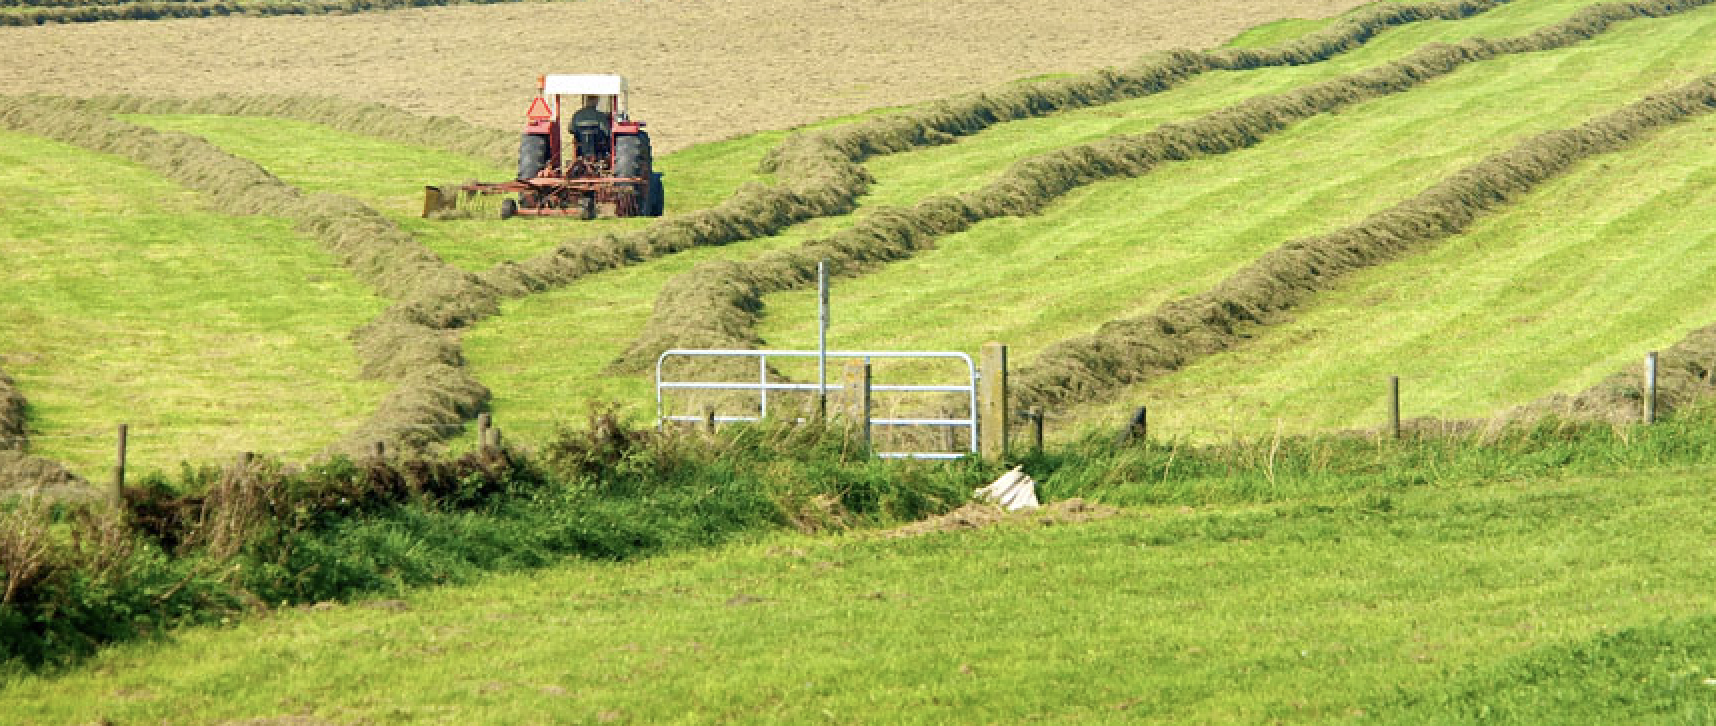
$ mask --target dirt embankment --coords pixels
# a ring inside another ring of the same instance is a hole
[[[1118,508],[1089,502],[1079,497],[1047,504],[1038,509],[1009,512],[990,503],[971,502],[947,513],[885,531],[880,536],[891,539],[920,536],[933,533],[970,530],[1005,524],[1050,526],[1061,524],[1079,523],[1117,516],[1122,512]]]
[[[1151,50],[1210,47],[1251,26],[1285,17],[1327,17],[1362,4],[1361,0],[1207,0],[1097,0],[1048,6],[1032,0],[673,0],[582,0],[566,2],[428,8],[343,16],[197,19],[0,28],[0,93],[103,94],[197,97],[215,93],[325,95],[385,103],[425,115],[453,115],[490,128],[515,131],[539,73],[618,72],[632,81],[635,116],[648,121],[660,150],[878,108],[930,100],[1035,75],[1123,65]]]

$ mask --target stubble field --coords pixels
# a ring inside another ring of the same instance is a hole
[[[1212,46],[1250,27],[1285,17],[1327,17],[1363,3],[1353,0],[1303,0],[1198,2],[1103,0],[1054,6],[1020,0],[957,0],[953,2],[802,0],[775,2],[581,0],[412,10],[344,16],[190,19],[0,29],[0,94],[35,92],[80,96],[113,93],[182,97],[256,92],[334,96],[381,102],[422,114],[445,115],[508,131],[517,125],[537,74],[556,72],[617,72],[632,82],[634,115],[650,122],[660,151],[760,130],[786,128],[822,118],[929,100],[1025,77],[1127,64],[1150,50]]]

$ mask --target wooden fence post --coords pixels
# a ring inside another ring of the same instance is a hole
[[[492,420],[490,413],[485,412],[479,414],[478,419],[479,449],[479,453],[486,454],[488,450],[490,437],[489,432]]]
[[[1388,407],[1389,427],[1391,437],[1398,440],[1401,436],[1401,429],[1399,395],[1399,376],[1390,376],[1389,381]]]
[[[711,405],[705,405],[703,413],[704,431],[709,434],[714,434],[717,426],[717,421],[715,408]]]
[[[1148,413],[1147,406],[1139,406],[1131,415],[1126,426],[1115,439],[1115,445],[1119,446],[1131,442],[1137,442],[1146,441],[1148,434]]]
[[[989,342],[982,345],[981,356],[979,403],[981,413],[979,422],[980,444],[980,453],[983,458],[995,462],[1003,461],[1007,455],[1008,417],[1007,364],[1007,346],[998,342]]]
[[[1645,369],[1645,383],[1644,410],[1643,417],[1646,424],[1656,423],[1657,413],[1658,379],[1658,352],[1652,351],[1647,354]]]
[[[110,494],[114,506],[122,509],[124,505],[123,491],[124,487],[128,437],[128,423],[119,423],[117,430],[117,456],[112,478],[112,488]]]
[[[1042,406],[1031,406],[1028,414],[1031,421],[1033,448],[1034,453],[1041,454],[1044,446],[1044,412]]]

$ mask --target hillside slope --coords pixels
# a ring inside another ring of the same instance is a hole
[[[1319,400],[1318,387],[1367,388],[1353,378],[1409,370],[1375,356],[1314,382],[1289,358],[1251,359],[1255,398],[1241,403],[1198,382],[1179,389],[1113,391],[1251,340],[1318,360],[1352,347],[1349,329],[1322,348],[1279,343],[1257,327],[1317,313],[1321,291],[1358,283],[1393,291],[1434,272],[1407,263],[1416,246],[1362,262],[1383,265],[1361,281],[1280,279],[1285,301],[1209,299],[1239,274],[1324,238],[1351,237],[1362,221],[1420,214],[1399,205],[1482,168],[1505,171],[1509,154],[1679,87],[1678,109],[1567,159],[1601,154],[1642,170],[1671,157],[1681,168],[1675,202],[1703,200],[1701,132],[1659,129],[1705,110],[1687,82],[1709,74],[1716,10],[1697,0],[1456,0],[1376,6],[1269,47],[1149,55],[1122,70],[1020,83],[897,112],[879,112],[696,147],[662,157],[683,193],[668,219],[572,224],[416,220],[412,170],[443,177],[487,173],[505,153],[509,134],[451,120],[403,116],[389,107],[291,97],[8,99],[9,125],[105,149],[111,135],[55,122],[77,118],[143,142],[124,152],[208,195],[219,210],[288,215],[393,304],[352,332],[366,376],[397,384],[364,424],[342,436],[339,451],[367,451],[376,442],[417,449],[458,434],[479,410],[491,410],[516,440],[537,443],[602,400],[646,416],[652,352],[671,345],[809,345],[807,273],[817,254],[840,254],[835,347],[966,349],[998,337],[1014,347],[1021,400],[1052,402],[1059,433],[1114,413],[1082,402],[1170,400],[1177,434],[1272,430],[1283,415],[1303,430],[1359,423],[1374,394],[1357,393],[1320,411],[1298,403],[1258,415],[1268,398]],[[1418,383],[1412,394],[1451,404],[1421,413],[1472,415],[1593,384],[1622,364],[1707,324],[1704,308],[1677,303],[1705,288],[1705,267],[1689,256],[1661,266],[1654,285],[1622,284],[1581,304],[1517,311],[1460,307],[1461,315],[1557,324],[1517,329],[1493,353],[1537,374],[1486,392],[1453,378]],[[1633,232],[1679,239],[1694,223],[1667,213],[1673,202],[1610,194],[1601,214],[1638,217]],[[184,141],[198,152],[252,179],[271,201],[223,193],[225,182],[154,150],[150,139]],[[1503,225],[1524,206],[1502,203],[1544,182],[1538,177],[1432,226],[1436,245],[1480,213]],[[1638,306],[1620,334],[1548,346],[1625,304]],[[1394,319],[1389,330],[1418,341],[1446,338],[1441,317]],[[1495,262],[1468,262],[1457,274],[1488,274],[1501,289],[1551,273],[1497,270]],[[1540,239],[1522,248],[1554,258],[1607,252]],[[1407,355],[1456,371],[1489,364],[1418,349]],[[1464,301],[1411,298],[1410,305],[1465,306]],[[1194,344],[1161,346],[1151,327]]]

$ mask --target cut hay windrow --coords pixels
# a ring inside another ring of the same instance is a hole
[[[81,489],[87,489],[88,482],[70,471],[57,461],[30,455],[22,451],[0,450],[0,493],[23,489],[37,491],[53,489],[57,495],[71,495]]]
[[[743,186],[715,207],[667,217],[637,232],[568,241],[543,254],[520,263],[506,262],[481,274],[486,283],[508,296],[521,296],[570,284],[586,275],[698,247],[717,246],[773,235],[793,225],[816,218],[848,213],[857,207],[856,199],[866,192],[871,178],[863,166],[830,160],[826,164],[797,166],[779,171],[777,184],[772,186],[753,182]]]
[[[128,158],[190,189],[201,191],[211,208],[231,214],[264,214],[296,220],[299,230],[314,237],[360,279],[396,303],[352,335],[366,375],[398,384],[364,425],[331,447],[336,453],[366,453],[378,441],[409,450],[450,434],[448,422],[458,422],[488,401],[488,391],[465,370],[456,337],[449,330],[497,312],[496,295],[475,276],[446,264],[387,218],[355,200],[333,195],[304,196],[254,163],[229,154],[198,137],[146,128],[94,113],[74,102],[40,97],[0,98],[0,126]]]
[[[1166,304],[1150,315],[1105,323],[1097,332],[1053,344],[1021,371],[1012,383],[1022,406],[1089,401],[1122,387],[1176,370],[1195,359],[1239,345],[1244,329],[1277,321],[1283,314],[1355,271],[1386,263],[1465,230],[1481,215],[1525,193],[1586,158],[1615,151],[1661,128],[1695,115],[1716,111],[1716,74],[1664,93],[1653,95],[1575,127],[1536,135],[1510,149],[1459,171],[1416,196],[1333,233],[1295,240],[1266,254],[1206,292]],[[1672,354],[1669,366],[1675,377],[1708,377],[1716,332],[1704,331]],[[1579,397],[1578,406],[1597,407],[1605,391],[1623,389],[1601,386]]]
[[[951,142],[955,137],[975,134],[995,124],[1144,97],[1166,90],[1191,77],[1213,70],[1242,70],[1316,63],[1357,48],[1388,28],[1428,20],[1456,20],[1485,12],[1513,0],[1451,0],[1413,4],[1379,3],[1344,18],[1329,27],[1269,48],[1251,49],[1228,48],[1202,52],[1183,50],[1150,54],[1128,69],[1099,71],[1068,78],[1026,83],[1001,91],[972,94],[936,103],[925,109],[898,112],[860,123],[788,137],[764,158],[764,170],[777,170],[831,155],[856,163],[874,156],[905,151],[918,147]]]
[[[289,2],[282,0],[205,0],[159,1],[111,0],[55,0],[51,2],[25,2],[29,10],[0,14],[0,26],[31,26],[53,24],[116,21],[139,21],[180,18],[225,17],[262,17],[292,15],[348,14],[410,8],[515,2],[521,0],[293,0]]]
[[[645,370],[660,352],[671,348],[747,348],[760,343],[754,328],[766,294],[805,287],[813,281],[817,261],[827,259],[832,275],[857,275],[932,246],[938,237],[966,230],[981,220],[1033,214],[1073,189],[1102,180],[1142,175],[1162,162],[1190,160],[1250,147],[1299,121],[1409,89],[1473,63],[1506,55],[1562,48],[1601,34],[1615,23],[1632,18],[1666,16],[1706,5],[1712,0],[1649,0],[1595,5],[1584,8],[1567,19],[1522,36],[1497,40],[1474,38],[1455,44],[1429,44],[1396,61],[1280,94],[1253,98],[1187,122],[1167,124],[1144,134],[1112,137],[1023,159],[982,189],[958,196],[932,196],[909,208],[879,208],[850,228],[832,236],[742,262],[709,262],[671,280],[659,295],[645,330],[612,367],[615,372]]]
[[[1657,411],[1664,413],[1716,396],[1716,323],[1694,331],[1659,353]],[[1613,374],[1585,390],[1571,396],[1555,395],[1522,407],[1526,415],[1549,413],[1572,419],[1598,419],[1614,421],[1639,420],[1643,398],[1644,365],[1641,361]]]
[[[1644,365],[1642,361],[1627,366],[1586,389],[1573,394],[1553,394],[1512,408],[1487,419],[1450,419],[1422,417],[1401,421],[1402,435],[1416,438],[1477,433],[1487,437],[1504,431],[1516,424],[1535,425],[1546,420],[1564,423],[1601,422],[1620,425],[1642,422],[1645,396]],[[1676,410],[1716,398],[1716,323],[1693,331],[1670,347],[1659,352],[1656,408],[1659,418]],[[1376,430],[1356,433],[1374,435]]]
[[[26,399],[17,388],[14,380],[0,369],[0,492],[26,487],[61,487],[81,485],[86,483],[59,463],[43,458],[27,454],[27,432],[25,415]]]
[[[904,111],[828,130],[793,134],[767,153],[761,169],[778,177],[778,186],[747,185],[717,207],[664,219],[637,233],[567,241],[549,252],[522,263],[504,263],[484,273],[485,281],[509,295],[519,296],[569,284],[582,276],[695,247],[724,245],[771,235],[810,219],[852,212],[872,179],[861,163],[871,157],[951,142],[957,136],[973,134],[998,123],[1143,97],[1170,88],[1188,78],[1210,70],[1235,70],[1314,63],[1358,47],[1388,27],[1432,19],[1459,19],[1480,13],[1512,0],[1450,0],[1417,4],[1382,3],[1310,35],[1267,49],[1226,49],[1206,52],[1180,51],[1152,54],[1125,71],[1104,70],[1069,78],[1021,84],[1008,90],[960,96],[921,110]]]

